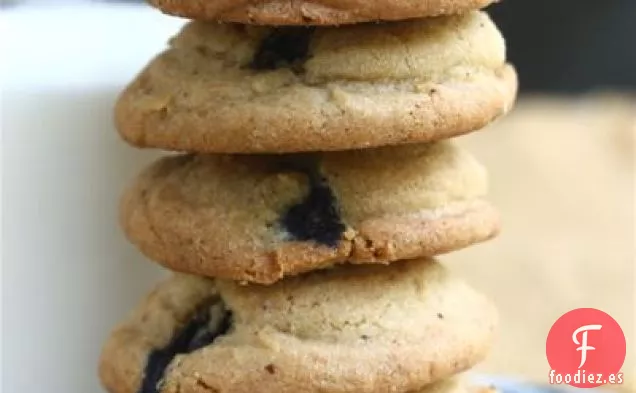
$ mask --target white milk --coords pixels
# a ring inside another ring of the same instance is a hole
[[[117,224],[117,204],[123,188],[158,153],[132,149],[120,140],[112,125],[112,107],[116,95],[154,54],[163,48],[167,40],[183,22],[163,15],[144,6],[96,6],[79,8],[13,9],[0,14],[2,85],[3,252],[2,277],[3,309],[3,392],[27,392],[92,393],[101,391],[96,373],[97,361],[103,341],[114,324],[118,322],[164,272],[144,259],[124,238]]]

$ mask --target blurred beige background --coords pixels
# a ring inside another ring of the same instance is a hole
[[[488,294],[501,309],[501,327],[500,338],[491,356],[478,370],[513,375],[546,383],[549,369],[545,356],[545,340],[552,323],[565,312],[579,307],[591,307],[603,310],[619,321],[626,335],[628,356],[623,371],[629,380],[630,391],[634,391],[636,352],[634,348],[635,331],[634,206],[634,151],[636,136],[636,97],[597,94],[571,98],[524,97],[512,114],[483,131],[459,138],[458,142],[472,151],[490,169],[491,199],[501,210],[503,226],[501,235],[494,241],[443,257],[450,267],[462,274],[476,287]]]

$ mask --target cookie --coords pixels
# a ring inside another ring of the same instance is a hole
[[[510,110],[516,97],[517,83],[515,70],[505,63],[505,45],[500,33],[485,13],[475,11],[464,15],[402,22],[358,25],[336,28],[318,28],[298,27],[276,28],[197,22],[190,23],[172,41],[169,49],[154,59],[123,92],[116,103],[115,114],[117,128],[124,139],[134,146],[203,153],[279,153],[342,150],[440,140],[479,129]]]
[[[487,173],[473,157],[450,141],[421,145],[415,144],[354,151],[276,155],[172,155],[161,159],[143,172],[123,196],[121,206],[121,222],[127,237],[148,257],[173,270],[187,273],[268,284],[287,276],[346,262],[357,264],[382,264],[403,259],[437,255],[459,249],[491,238],[498,233],[499,223],[496,210],[483,199],[487,191]]]
[[[281,25],[338,25],[372,21],[391,20],[399,20],[462,13],[469,10],[479,9],[491,4],[494,0],[430,0],[422,1],[368,0],[299,0],[295,1],[283,0],[239,0],[148,0],[149,3],[168,14],[194,19],[215,21],[234,22],[246,24]]]
[[[497,314],[492,304],[433,260],[415,260],[389,266],[345,266],[294,277],[269,286],[252,285],[244,286],[232,281],[214,280],[179,274],[159,285],[111,335],[102,352],[99,373],[105,387],[112,393],[299,393],[407,393],[411,393],[468,369],[481,361],[490,349],[497,322]]]

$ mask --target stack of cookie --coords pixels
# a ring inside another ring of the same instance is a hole
[[[126,89],[116,104],[116,124],[121,136],[133,146],[182,152],[161,159],[143,172],[122,199],[121,220],[127,236],[146,256],[176,272],[156,288],[108,339],[101,358],[100,377],[111,393],[420,393],[455,393],[469,389],[457,376],[486,357],[498,319],[491,303],[453,276],[431,257],[490,239],[498,233],[498,213],[484,200],[488,179],[483,166],[447,138],[480,129],[509,110],[515,100],[517,84],[514,68],[506,64],[504,39],[486,14],[478,10],[491,0],[439,0],[417,1],[371,0],[151,0],[163,12],[194,18],[170,43],[170,47],[152,61]]]

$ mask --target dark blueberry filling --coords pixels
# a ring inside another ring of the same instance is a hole
[[[281,219],[281,225],[291,236],[294,240],[305,241],[311,241],[331,247],[336,247],[346,228],[340,215],[337,199],[324,177],[319,174],[316,156],[302,156],[287,161],[283,164],[290,170],[302,172],[308,177],[310,184],[310,191],[301,202],[288,208]]]
[[[249,68],[256,70],[272,70],[283,67],[291,67],[294,71],[302,71],[302,64],[308,56],[309,46],[314,29],[309,27],[283,27],[275,29],[262,41],[253,58]]]
[[[212,343],[219,337],[225,334],[231,329],[232,323],[232,316],[231,312],[225,309],[220,299],[216,299],[212,304],[208,304],[200,309],[188,323],[172,340],[166,347],[153,350],[149,355],[139,393],[158,393],[158,386],[164,375],[166,369],[175,356],[179,354],[187,354],[202,348]]]

